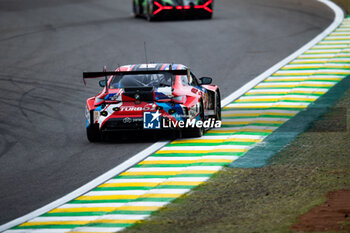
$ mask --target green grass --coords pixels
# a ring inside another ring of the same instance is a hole
[[[333,2],[337,3],[337,4],[347,11],[347,13],[350,13],[350,0],[333,0]]]
[[[289,145],[272,158],[268,166],[261,168],[242,169],[234,168],[226,168],[217,174],[206,184],[198,187],[187,196],[179,199],[153,215],[150,219],[125,230],[126,233],[137,232],[185,232],[233,232],[237,233],[258,232],[291,232],[290,227],[296,220],[299,215],[324,202],[327,192],[350,187],[350,130],[331,132],[324,129],[332,129],[340,114],[344,113],[344,109],[350,109],[350,89],[330,112],[314,123],[310,130],[301,134]],[[347,125],[350,125],[350,113],[346,111]],[[338,129],[345,125],[338,122]]]

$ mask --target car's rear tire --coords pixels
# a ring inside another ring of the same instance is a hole
[[[101,141],[102,137],[98,127],[97,125],[91,125],[86,128],[87,137],[90,142],[97,142]]]
[[[132,3],[133,14],[134,18],[137,18],[138,16],[137,8],[136,5],[135,0],[133,0]]]
[[[154,21],[153,10],[153,6],[150,5],[154,3],[153,2],[147,1],[146,13],[146,17],[147,21],[150,21],[148,22]]]
[[[213,118],[217,121],[221,121],[222,117],[221,119],[221,100],[219,92],[217,92],[216,95],[215,100],[216,98],[215,114],[215,118]]]
[[[183,135],[186,137],[202,137],[204,134],[205,130],[203,126],[199,128],[195,126],[195,127],[189,129],[185,129],[183,132]],[[201,103],[200,108],[200,114],[199,112],[200,119],[203,123],[204,119],[204,110],[203,103]]]

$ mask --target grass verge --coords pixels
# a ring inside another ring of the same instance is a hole
[[[242,169],[238,168],[226,168],[218,173],[206,184],[198,187],[188,195],[177,200],[152,216],[152,218],[123,231],[128,233],[135,232],[225,232],[293,232],[290,228],[299,215],[324,202],[327,192],[350,187],[350,130],[331,132],[327,129],[333,129],[334,115],[339,118],[339,109],[345,109],[347,125],[350,125],[349,111],[350,107],[350,90],[348,90],[331,111],[316,121],[308,131],[301,134],[289,145],[272,158],[268,166],[261,168]]]
[[[334,2],[340,6],[344,9],[345,9],[348,14],[350,11],[350,0],[333,0],[333,2]]]

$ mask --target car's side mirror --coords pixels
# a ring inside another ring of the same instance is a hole
[[[101,87],[105,87],[106,85],[106,80],[100,80],[99,83],[100,88]]]
[[[202,77],[200,78],[201,84],[201,85],[205,84],[203,85],[208,85],[212,83],[212,78],[208,77]]]

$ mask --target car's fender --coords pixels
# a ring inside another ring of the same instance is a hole
[[[203,85],[201,86],[210,91],[212,91],[216,92],[218,90],[218,86],[216,85]]]
[[[95,108],[94,105],[95,101],[95,97],[90,97],[92,98],[88,98],[86,102],[86,106],[89,111],[94,109]]]

